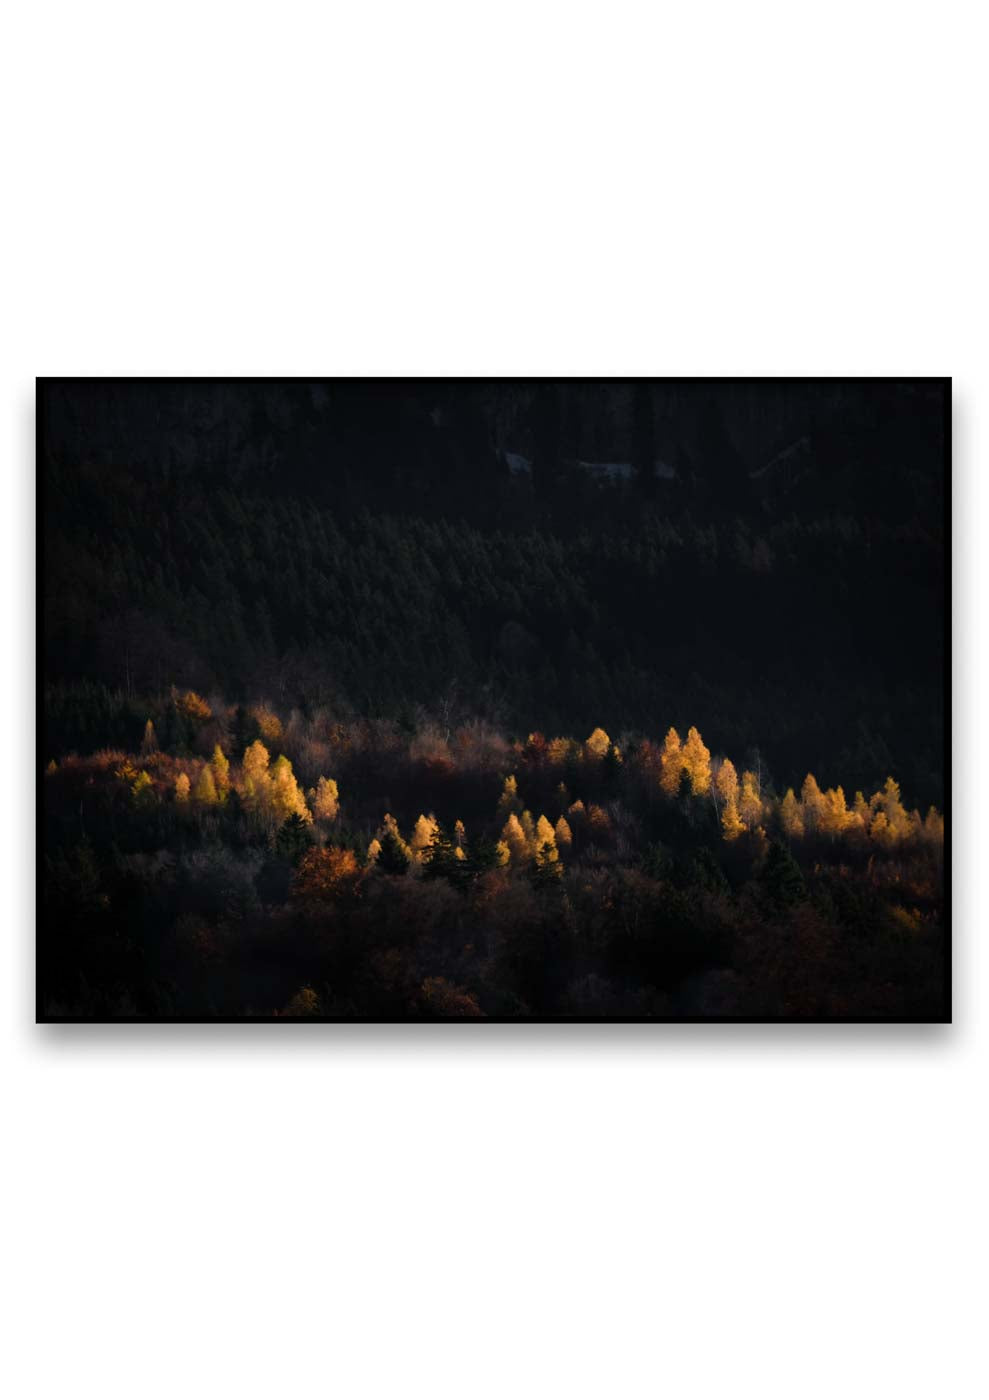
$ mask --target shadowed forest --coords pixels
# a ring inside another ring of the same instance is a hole
[[[44,682],[40,748],[39,1014],[46,1018],[629,1019],[940,1019],[947,1014],[944,848],[944,538],[946,387],[935,381],[340,382],[48,381],[39,390]]]

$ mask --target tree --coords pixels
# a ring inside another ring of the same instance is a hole
[[[175,801],[180,804],[188,803],[190,796],[190,780],[187,774],[183,771],[178,774],[175,780]]]
[[[270,784],[268,768],[270,755],[268,750],[260,740],[255,740],[246,749],[243,760],[243,772],[244,794],[249,807],[255,810],[261,810],[267,803]]]
[[[804,834],[804,826],[802,810],[799,802],[796,798],[792,787],[788,788],[781,805],[781,818],[783,829],[789,839],[801,839]]]
[[[715,791],[724,806],[738,803],[738,780],[736,770],[731,760],[726,758],[720,764],[714,780]]]
[[[463,867],[463,862],[457,856],[457,849],[450,833],[444,824],[438,824],[433,841],[425,852],[423,860],[423,878],[445,878],[455,883],[459,883],[466,873]]]
[[[297,814],[304,822],[311,823],[312,819],[303,794],[294,775],[291,761],[281,754],[272,767],[270,792],[272,805],[277,818],[283,821],[292,814]]]
[[[410,844],[413,859],[421,865],[425,859],[425,853],[433,843],[438,831],[438,822],[432,814],[427,816],[421,813],[415,824]]]
[[[573,842],[572,831],[564,816],[561,815],[555,825],[554,832],[557,847],[570,848]]]
[[[693,796],[703,796],[709,792],[711,784],[711,775],[710,752],[704,744],[700,734],[696,727],[691,727],[688,731],[687,738],[682,751],[683,765],[690,777]]]
[[[296,812],[285,819],[278,831],[276,839],[276,852],[292,865],[297,865],[310,847],[311,843],[307,824]]]
[[[392,829],[385,828],[380,837],[380,844],[376,862],[377,869],[387,875],[400,876],[406,874],[410,864],[408,849]]]
[[[763,811],[763,805],[760,793],[758,778],[754,772],[746,770],[742,774],[741,793],[739,799],[739,813],[742,821],[750,829],[754,829],[762,819]]]
[[[152,721],[149,716],[146,722],[140,750],[142,756],[146,757],[159,752],[159,746],[155,728]]]
[[[810,832],[817,832],[820,828],[824,813],[824,798],[816,779],[813,774],[808,773],[802,785],[801,798],[802,812],[805,831]]]
[[[218,798],[222,804],[226,801],[230,787],[229,769],[230,765],[219,743],[215,745],[211,762]]]
[[[666,734],[660,756],[660,765],[661,769],[660,786],[666,795],[672,798],[676,797],[679,790],[681,772],[684,766],[681,742],[677,730],[671,727]]]
[[[348,848],[328,846],[323,848],[312,848],[302,857],[291,888],[292,897],[304,904],[317,905],[324,903],[352,902],[360,894],[364,873],[354,852]]]
[[[746,824],[740,819],[736,797],[731,797],[725,803],[721,819],[724,837],[725,841],[733,841],[747,829]]]
[[[611,741],[607,733],[601,727],[596,727],[585,742],[585,751],[591,759],[599,761],[604,758],[610,747]]]
[[[313,815],[316,820],[334,821],[338,815],[339,807],[339,798],[338,785],[335,780],[320,776],[315,790],[310,793]]]
[[[503,820],[511,813],[522,812],[522,803],[518,796],[517,781],[514,775],[509,775],[504,780],[502,791],[497,806],[497,815],[499,820]]]
[[[849,824],[849,814],[847,810],[845,796],[842,786],[825,791],[821,817],[820,830],[834,841],[846,830]]]
[[[214,806],[218,804],[218,796],[212,769],[208,764],[204,764],[197,779],[193,795],[197,803],[203,806]]]
[[[782,906],[793,904],[804,898],[806,891],[802,873],[797,862],[784,846],[775,841],[770,844],[761,875],[761,880],[772,902]]]
[[[515,863],[523,863],[528,859],[529,851],[529,843],[518,817],[513,811],[509,816],[502,830],[501,839],[510,854],[511,860]]]
[[[154,802],[156,794],[151,777],[145,770],[140,770],[132,785],[132,794],[135,804],[139,806],[147,806]]]

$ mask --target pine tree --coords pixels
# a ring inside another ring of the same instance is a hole
[[[793,904],[805,897],[806,891],[802,873],[798,864],[786,848],[774,840],[770,845],[760,878],[771,900],[775,903],[782,906]]]
[[[311,843],[307,824],[301,816],[296,813],[291,813],[279,828],[276,839],[276,850],[281,857],[296,866],[310,847]]]
[[[380,847],[376,862],[377,869],[385,874],[397,876],[405,874],[408,870],[410,862],[407,853],[408,849],[393,830],[386,828],[380,838]]]

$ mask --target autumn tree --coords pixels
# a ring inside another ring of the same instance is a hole
[[[805,831],[801,804],[796,797],[793,788],[788,788],[781,805],[781,820],[784,831],[789,839],[799,839],[803,837]]]
[[[425,858],[425,853],[432,844],[438,831],[438,822],[433,815],[420,814],[415,824],[410,842],[410,846],[413,858],[418,864],[422,864]]]
[[[602,760],[607,753],[611,744],[608,734],[601,727],[596,727],[585,742],[585,752],[593,760]]]
[[[281,754],[272,767],[271,776],[270,798],[275,817],[282,821],[294,814],[307,823],[311,823],[312,819],[303,794],[294,775],[291,761]]]
[[[724,837],[726,841],[734,841],[747,829],[746,825],[739,816],[737,798],[733,796],[725,801],[721,819]]]
[[[146,722],[140,750],[141,755],[146,757],[159,752],[159,745],[154,725],[149,716]]]
[[[198,804],[208,807],[216,806],[219,801],[212,769],[208,764],[204,764],[197,779],[193,795]]]
[[[242,764],[244,793],[248,806],[255,810],[261,810],[267,803],[270,786],[270,778],[268,769],[270,756],[268,750],[260,740],[255,740],[245,751]]]
[[[680,784],[680,776],[684,766],[683,754],[680,738],[676,729],[671,726],[666,735],[660,756],[660,785],[667,797],[676,797]]]
[[[730,804],[737,806],[739,789],[737,775],[735,767],[731,760],[726,758],[720,764],[714,779],[715,792],[725,808]]]
[[[814,833],[820,829],[824,816],[824,796],[813,774],[808,773],[802,785],[801,796],[802,813],[805,831]]]
[[[214,748],[211,764],[217,793],[220,803],[225,802],[229,793],[230,785],[229,769],[230,764],[218,742]]]
[[[187,774],[183,771],[178,774],[175,780],[175,801],[180,804],[188,803],[190,798],[190,780]]]
[[[556,842],[558,848],[568,849],[572,846],[573,838],[571,829],[565,817],[561,815],[558,820],[554,828],[554,834]]]
[[[529,844],[524,830],[515,812],[509,814],[501,833],[501,840],[514,863],[523,863],[529,856]]]
[[[302,857],[291,888],[292,898],[305,905],[317,906],[324,903],[351,903],[360,893],[364,873],[354,852],[348,848],[328,846],[324,848],[312,848]]]
[[[747,828],[754,830],[762,820],[763,810],[763,804],[759,788],[759,781],[757,776],[754,772],[746,770],[742,774],[741,791],[738,801],[740,817]]]
[[[315,819],[325,821],[334,821],[338,815],[339,807],[339,795],[337,782],[332,779],[320,776],[316,787],[310,794],[312,805],[312,812]]]
[[[710,752],[704,744],[700,734],[696,727],[691,727],[688,731],[687,738],[682,750],[682,764],[690,778],[692,795],[702,796],[710,792],[711,780]]]
[[[509,775],[504,780],[502,791],[497,806],[497,815],[499,820],[505,820],[510,813],[519,813],[522,809],[522,803],[518,796],[517,781],[514,775]]]

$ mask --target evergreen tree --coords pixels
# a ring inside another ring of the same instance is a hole
[[[761,879],[768,895],[773,902],[782,906],[793,904],[804,898],[806,894],[804,879],[799,865],[787,849],[778,842],[774,841],[770,844],[761,875]]]
[[[311,843],[308,825],[301,816],[293,812],[281,825],[276,836],[276,852],[293,866],[297,865],[310,847]]]
[[[407,849],[393,830],[386,828],[380,836],[380,850],[375,863],[378,870],[385,874],[397,876],[406,874],[410,863]]]

